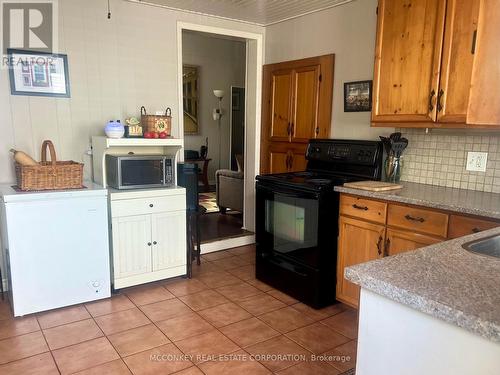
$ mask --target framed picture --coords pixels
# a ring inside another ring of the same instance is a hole
[[[371,79],[366,81],[362,81],[350,82],[344,83],[344,112],[360,112],[371,111],[372,107],[372,83]]]
[[[184,134],[189,135],[195,135],[199,133],[199,70],[197,66],[183,65],[183,103],[184,125]]]
[[[7,49],[10,64],[9,71],[11,94],[16,95],[63,97],[70,97],[70,90],[67,55],[11,49]]]

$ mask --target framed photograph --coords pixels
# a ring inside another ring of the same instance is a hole
[[[70,97],[70,90],[67,55],[38,52],[12,49],[7,50],[10,64],[9,69],[10,86],[12,95],[44,96],[57,97]]]
[[[372,83],[371,79],[366,81],[362,81],[350,82],[344,83],[344,112],[360,112],[371,111],[372,107]]]
[[[185,65],[183,67],[183,102],[184,124],[184,135],[194,135],[199,134],[199,70],[197,66]]]

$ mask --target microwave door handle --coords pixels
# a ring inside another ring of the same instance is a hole
[[[165,156],[162,160],[162,171],[163,179],[162,184],[165,185],[166,183],[166,160]]]

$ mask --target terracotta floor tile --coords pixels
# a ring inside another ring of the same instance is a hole
[[[217,292],[213,290],[207,290],[198,293],[192,294],[178,298],[182,301],[192,309],[196,311],[219,305],[230,301]]]
[[[192,312],[192,310],[185,304],[176,298],[168,300],[147,305],[141,306],[141,310],[146,314],[148,318],[155,322],[165,320],[177,316]]]
[[[11,375],[53,375],[60,374],[56,366],[51,354],[49,352],[37,355],[27,358],[23,359],[0,366],[0,374]]]
[[[273,289],[272,287],[265,283],[261,281],[254,278],[252,279],[246,280],[246,282],[254,286],[264,292],[266,292]],[[232,271],[234,271],[233,269]]]
[[[196,279],[181,279],[174,282],[165,283],[165,286],[171,293],[178,297],[184,296],[190,294],[196,293],[207,289],[208,287],[200,281]]]
[[[112,313],[125,310],[134,308],[135,306],[128,298],[126,295],[122,294],[123,295],[117,295],[110,298],[86,304],[85,306],[92,316],[95,317]]]
[[[255,279],[255,266],[253,265],[247,265],[243,266],[227,270],[227,272],[245,281]]]
[[[246,319],[250,318],[252,315],[234,303],[231,302],[199,311],[197,313],[207,320],[216,327],[221,327],[233,323]]]
[[[195,261],[193,264],[193,268],[192,269],[193,275],[199,277],[208,274],[216,272],[223,272],[223,270],[219,267],[211,262],[207,261],[203,262],[202,262],[200,266],[198,266]]]
[[[281,333],[285,333],[304,326],[314,323],[314,320],[308,317],[304,314],[296,310],[291,307],[287,307],[282,309],[276,310],[259,316],[259,319],[263,321]]]
[[[0,341],[0,364],[2,364],[43,353],[49,351],[49,349],[41,332],[41,331],[13,337],[6,339]]]
[[[319,323],[313,324],[287,333],[286,336],[295,341],[315,354],[319,354],[334,348],[349,341],[347,337],[337,333],[324,325]]]
[[[172,344],[169,344],[132,355],[123,359],[134,375],[149,375],[170,374],[192,366],[192,363],[186,359],[176,346]]]
[[[157,325],[168,338],[173,341],[178,341],[190,337],[212,331],[215,328],[196,313],[188,313],[164,321],[158,322]]]
[[[255,255],[255,245],[244,245],[246,246],[242,246],[235,248],[234,248],[227,250],[225,250],[231,254],[238,255],[248,254],[251,254]]]
[[[293,308],[305,314],[312,319],[316,321],[325,319],[329,317],[342,312],[346,310],[347,306],[340,303],[335,304],[322,309],[315,309],[302,303],[299,303],[292,305]]]
[[[204,374],[198,367],[194,366],[191,367],[186,369],[185,369],[174,374],[177,375],[204,375]]]
[[[135,354],[142,351],[171,343],[160,330],[153,324],[147,325],[121,332],[108,336],[109,340],[117,352],[123,357]]]
[[[292,297],[288,295],[287,294],[275,289],[273,289],[267,292],[267,293],[275,298],[288,305],[290,305],[298,303],[299,301]]]
[[[287,368],[300,362],[296,357],[301,356],[300,360],[306,360],[310,358],[311,353],[299,345],[284,336],[279,336],[246,348],[246,351],[257,357],[257,359],[269,369],[274,372]],[[273,358],[265,359],[267,355],[282,355],[281,359]],[[287,358],[282,358],[287,355],[291,356]]]
[[[236,255],[240,258],[253,265],[255,264],[256,257],[255,253],[251,252],[253,253],[241,254],[243,255]]]
[[[225,375],[242,374],[261,375],[270,374],[270,371],[257,361],[251,359],[247,352],[242,351],[238,351],[228,355],[221,360],[213,361],[208,361],[200,364],[199,366],[206,375]]]
[[[357,347],[357,340],[352,340],[329,351],[323,354],[333,357],[328,361],[332,366],[343,372],[355,367],[356,363]]]
[[[275,374],[284,375],[339,375],[341,371],[339,371],[328,364],[323,362],[315,361],[317,362],[302,362],[298,364],[278,372]]]
[[[0,322],[0,340],[3,339],[28,333],[40,330],[37,320],[35,316],[28,316],[24,317],[2,320]]]
[[[231,300],[241,300],[262,293],[260,290],[247,283],[240,283],[242,284],[237,284],[221,287],[216,289],[216,291],[223,295],[227,298]]]
[[[75,373],[75,375],[128,375],[132,374],[123,361],[124,360],[118,359],[120,360],[115,360],[92,368]]]
[[[237,303],[246,310],[252,314],[257,316],[271,311],[286,307],[284,303],[278,300],[273,297],[266,294],[260,294],[246,299],[242,301],[238,301]]]
[[[196,277],[199,280],[211,288],[215,288],[223,286],[241,283],[241,279],[238,278],[224,271],[218,271],[212,272],[203,273]]]
[[[47,312],[37,314],[37,318],[41,328],[44,329],[51,328],[56,326],[74,322],[91,318],[91,317],[83,305],[76,305],[78,306],[73,306],[49,311]]]
[[[215,251],[217,252],[213,252],[205,254],[202,255],[202,258],[207,260],[210,261],[220,260],[221,259],[234,256],[236,254],[233,254],[227,251]]]
[[[162,286],[158,285],[153,286],[147,285],[147,286],[135,288],[130,290],[126,291],[126,294],[132,302],[139,306],[153,303],[174,298],[175,296]]]
[[[177,347],[185,354],[193,356],[193,362],[199,363],[210,359],[209,356],[215,356],[234,352],[240,349],[237,345],[218,331],[214,330],[214,331],[199,335],[176,342]]]
[[[137,308],[133,308],[135,309],[126,310],[102,316],[95,318],[95,320],[99,326],[106,335],[110,335],[118,332],[130,329],[149,324],[150,322],[148,318]]]
[[[212,263],[224,270],[234,269],[235,268],[247,265],[249,265],[249,261],[245,260],[242,258],[235,256],[231,257],[230,257],[212,261]]]
[[[256,318],[252,318],[245,320],[220,328],[221,332],[241,347],[253,345],[279,335],[279,332],[278,332]]]
[[[51,350],[53,350],[97,338],[104,335],[93,319],[88,319],[81,321],[67,324],[44,330],[44,334],[47,342]]]
[[[358,330],[358,315],[356,310],[351,309],[335,315],[325,320],[322,320],[321,322],[337,332],[341,333],[343,335],[352,339],[356,339]]]
[[[119,359],[118,355],[106,338],[99,338],[93,340],[56,350],[52,352],[59,369],[63,375],[72,373],[91,368],[104,363]]]

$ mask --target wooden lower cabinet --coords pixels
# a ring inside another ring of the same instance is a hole
[[[294,147],[286,143],[273,143],[268,146],[268,150],[266,153],[265,163],[267,166],[268,173],[284,173],[288,172],[305,171],[307,163],[305,157],[305,153],[306,147],[304,146]]]
[[[344,272],[344,268],[350,266],[379,258],[383,255],[382,248],[384,242],[385,232],[385,226],[347,217],[341,216],[339,220],[339,240],[338,244],[337,283],[337,298],[343,302],[357,308],[359,297],[360,287],[348,281],[343,277]]]
[[[444,240],[413,232],[392,229],[388,228],[386,232],[386,237],[384,249],[384,255],[389,256],[413,250],[440,242]]]

